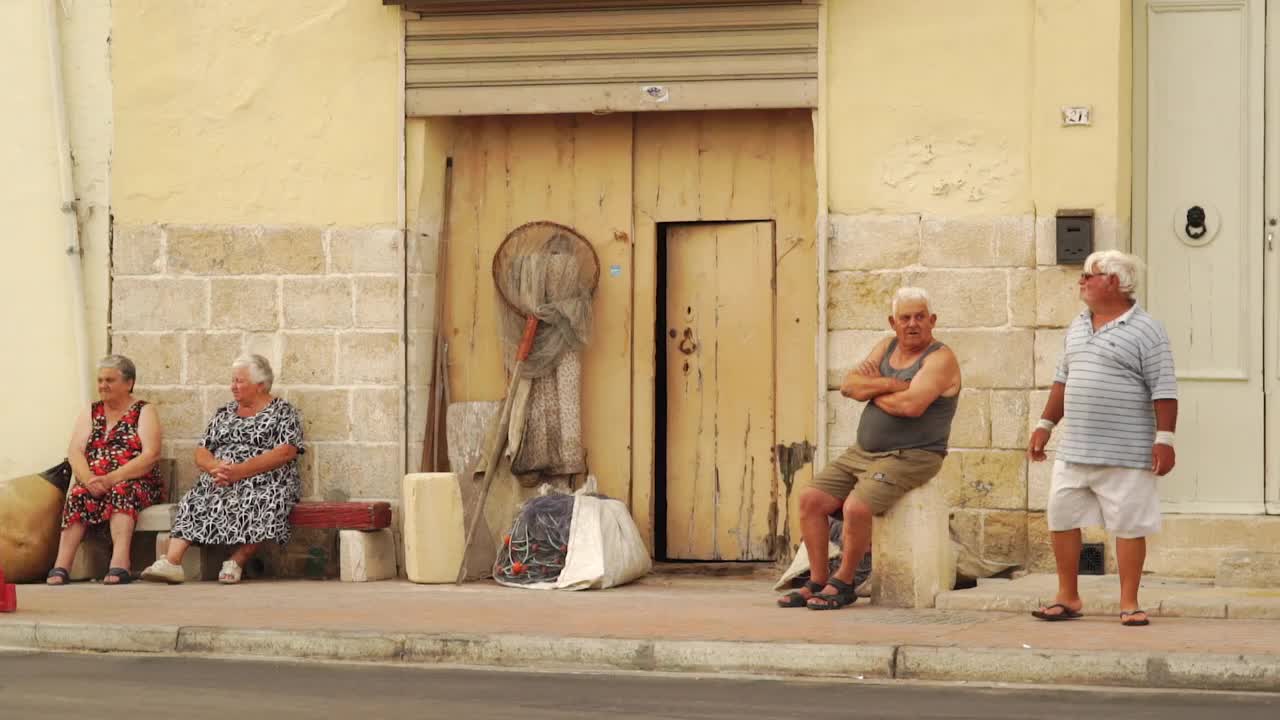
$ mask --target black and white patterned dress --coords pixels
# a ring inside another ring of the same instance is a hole
[[[195,486],[181,499],[171,532],[172,537],[181,538],[196,544],[252,544],[272,540],[284,545],[290,538],[289,514],[301,495],[300,480],[296,459],[278,468],[242,480],[226,487],[218,486],[208,473],[202,473]],[[220,461],[239,463],[267,452],[282,444],[294,444],[300,454],[304,452],[301,415],[293,406],[279,398],[274,398],[264,409],[249,418],[237,415],[237,404],[232,402],[216,410],[200,443]]]

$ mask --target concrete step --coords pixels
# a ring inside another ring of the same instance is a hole
[[[1215,579],[1215,586],[1229,588],[1266,588],[1275,589],[1280,588],[1280,553],[1272,552],[1268,553],[1251,551],[1230,554],[1219,562]]]
[[[1176,617],[1254,619],[1280,619],[1280,587],[1262,588],[1218,587],[1211,578],[1171,578],[1149,575],[1143,577],[1138,600],[1153,616]],[[1027,612],[1054,601],[1057,589],[1057,577],[1051,574],[1033,574],[1012,580],[984,579],[974,588],[944,592],[937,595],[936,608],[948,610]],[[1120,612],[1118,575],[1080,576],[1079,587],[1087,615],[1115,615]]]

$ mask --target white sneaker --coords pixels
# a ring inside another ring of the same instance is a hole
[[[171,563],[166,557],[161,557],[141,572],[140,579],[146,581],[173,584],[182,584],[185,580],[185,573],[182,566]]]
[[[242,567],[233,560],[229,559],[222,564],[218,577],[218,581],[223,584],[235,584],[240,582],[242,573]]]

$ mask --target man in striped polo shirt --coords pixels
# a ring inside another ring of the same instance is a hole
[[[1175,459],[1173,440],[1177,414],[1177,391],[1170,342],[1163,326],[1137,305],[1134,297],[1138,260],[1116,250],[1096,252],[1088,257],[1078,283],[1080,297],[1087,307],[1067,329],[1062,357],[1045,409],[1028,445],[1032,461],[1044,461],[1045,447],[1057,422],[1068,420],[1057,448],[1048,502],[1048,518],[1060,586],[1054,603],[1031,613],[1039,619],[1055,621],[1079,618],[1082,606],[1077,583],[1082,527],[1100,525],[1114,535],[1121,588],[1121,623],[1127,626],[1149,625],[1147,613],[1140,609],[1137,596],[1146,552],[1145,536],[1159,531],[1161,523],[1157,478],[1173,470]]]

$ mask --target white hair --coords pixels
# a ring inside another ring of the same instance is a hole
[[[264,385],[264,389],[269,392],[272,386],[274,377],[270,362],[260,354],[244,354],[235,359],[231,366],[233,370],[244,368],[248,370],[251,381],[255,383]]]
[[[904,302],[918,301],[923,302],[927,311],[931,312],[931,303],[927,291],[922,288],[916,287],[901,287],[895,293],[892,299],[891,310],[892,314],[896,316],[898,311],[899,305]]]
[[[1084,264],[1084,271],[1116,276],[1119,281],[1119,287],[1130,299],[1134,299],[1136,294],[1136,288],[1141,262],[1137,257],[1122,252],[1118,250],[1105,250],[1092,253],[1087,258]]]
[[[102,357],[98,362],[97,369],[114,369],[120,372],[123,380],[131,383],[136,382],[136,367],[132,360],[125,356],[117,354],[113,354]]]

